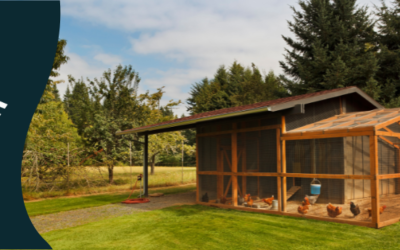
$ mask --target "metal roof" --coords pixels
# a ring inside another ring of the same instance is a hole
[[[190,126],[194,127],[196,123],[225,118],[245,115],[269,111],[274,112],[291,108],[299,104],[307,104],[353,93],[357,93],[372,104],[372,105],[381,110],[384,107],[370,97],[364,92],[356,87],[352,86],[348,87],[323,91],[301,95],[284,98],[252,104],[206,112],[182,118],[145,126],[117,132],[116,134],[119,135],[134,133],[147,133],[151,132],[154,133],[163,130],[176,128],[176,130],[180,130],[182,126],[190,127]]]

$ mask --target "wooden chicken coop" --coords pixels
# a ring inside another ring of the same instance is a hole
[[[148,135],[157,133],[196,128],[197,187],[196,199],[199,204],[250,211],[308,218],[378,228],[400,221],[400,124],[400,109],[386,109],[355,86],[325,91],[203,113],[175,120],[119,132],[119,134],[137,133],[145,137],[144,155],[147,159]],[[148,165],[146,160],[144,166],[145,192],[147,193]],[[312,204],[302,204],[306,196]]]

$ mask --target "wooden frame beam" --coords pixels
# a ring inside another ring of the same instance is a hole
[[[285,177],[306,178],[310,178],[333,179],[361,179],[370,180],[374,178],[374,176],[372,175],[354,175],[332,174],[311,174],[289,173],[266,172],[238,172],[236,173],[228,172],[206,171],[199,171],[198,174],[201,175],[208,175],[239,176],[248,176],[271,177]],[[394,178],[393,177],[398,174],[390,174],[390,178]]]
[[[279,124],[275,125],[265,126],[249,128],[235,129],[225,131],[221,131],[206,133],[195,135],[198,137],[203,137],[220,135],[227,134],[237,133],[246,132],[256,131],[263,130],[267,130],[280,128],[282,126]]]
[[[280,129],[276,129],[276,138],[277,156],[277,173],[280,174],[281,174],[281,147],[280,138],[281,134]],[[278,176],[277,179],[277,183],[278,207],[278,211],[282,211],[282,185],[281,180],[282,182],[281,176]]]
[[[375,228],[378,228],[378,223],[380,222],[379,205],[379,188],[378,169],[378,137],[376,136],[371,136],[369,137],[370,141],[369,143],[370,151],[370,174],[374,177],[371,181],[371,195],[372,217],[372,222]]]
[[[231,167],[232,173],[237,173],[237,148],[237,124],[235,123],[233,123],[233,131],[234,131],[231,136],[232,154],[231,153],[232,161],[232,165]],[[238,204],[237,193],[238,195],[238,186],[237,177],[236,175],[232,175],[232,192],[233,206],[237,206]]]
[[[340,137],[361,136],[369,135],[374,135],[374,131],[371,129],[369,129],[365,131],[353,131],[334,133],[316,133],[314,134],[310,133],[301,135],[297,134],[293,135],[289,134],[286,134],[282,135],[281,140],[299,140],[314,139],[335,138]]]

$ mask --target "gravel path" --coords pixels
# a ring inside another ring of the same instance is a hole
[[[92,222],[115,217],[154,210],[176,205],[190,204],[194,204],[196,195],[194,191],[177,194],[173,194],[160,197],[151,197],[149,203],[135,204],[122,204],[124,203],[113,204],[97,207],[81,209],[57,213],[56,214],[42,215],[31,218],[31,220],[36,229],[39,233],[43,233],[55,230],[86,224]]]

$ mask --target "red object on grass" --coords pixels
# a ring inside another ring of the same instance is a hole
[[[150,202],[150,200],[146,198],[138,198],[134,199],[128,199],[122,202],[123,203],[128,204],[132,204],[145,203]]]
[[[138,174],[140,175],[138,176],[134,186],[133,187],[133,188],[127,200],[121,202],[127,204],[132,204],[145,203],[150,202],[150,200],[146,198],[142,198],[130,199],[131,196],[136,187],[138,181],[142,179],[142,174]]]

